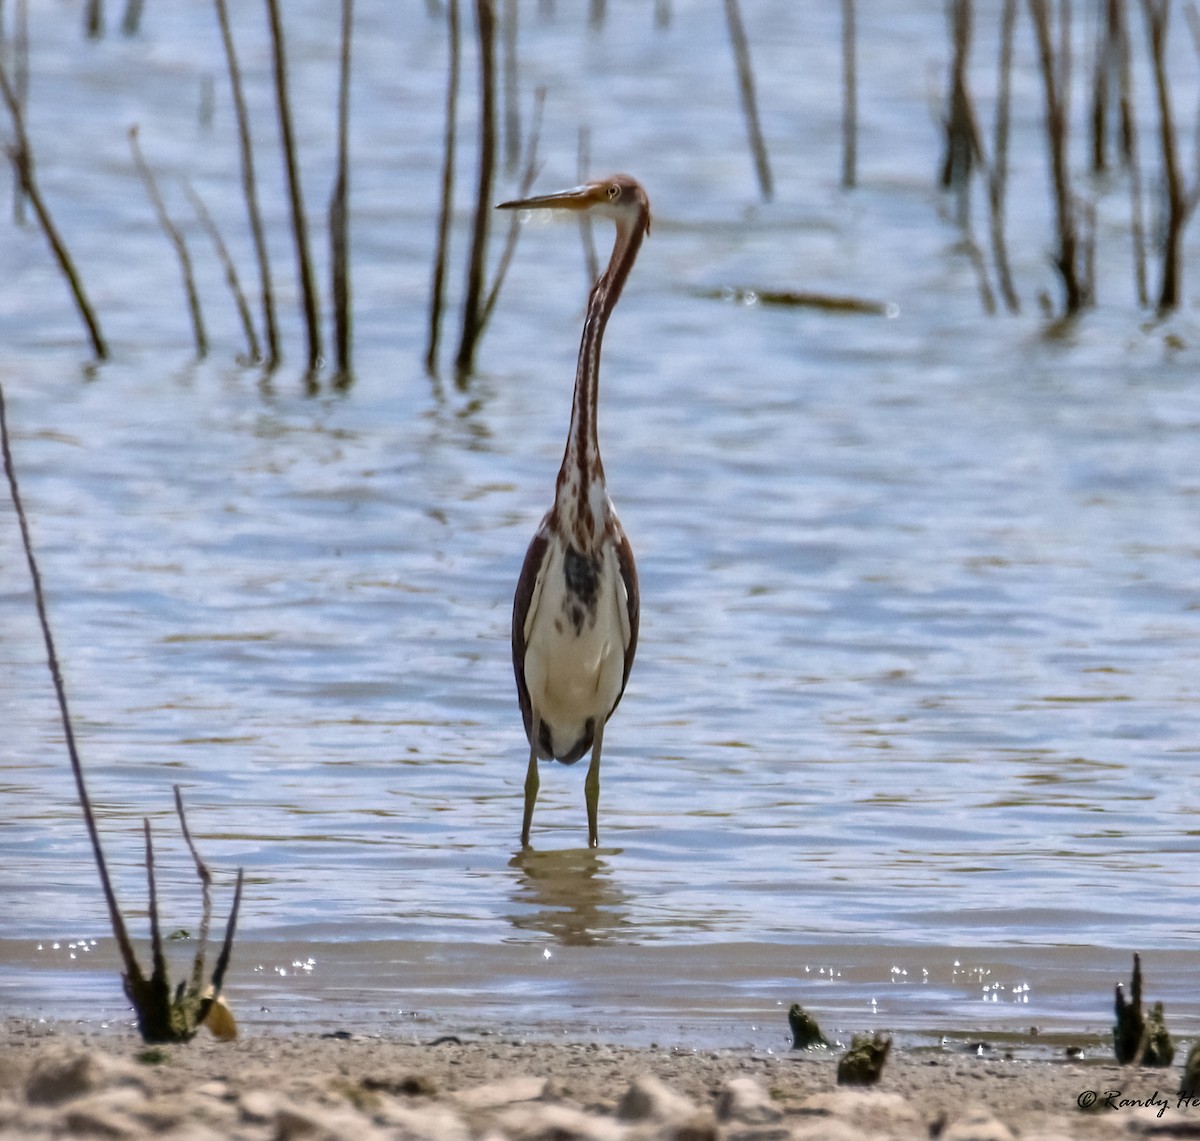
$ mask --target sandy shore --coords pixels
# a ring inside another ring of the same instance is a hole
[[[657,1050],[586,1043],[504,1041],[491,1036],[452,1038],[426,1043],[286,1034],[219,1043],[205,1033],[189,1045],[147,1049],[134,1034],[10,1020],[0,1024],[0,1139],[67,1137],[234,1139],[340,1138],[520,1139],[620,1141],[625,1138],[857,1141],[892,1138],[987,1141],[1144,1136],[1200,1137],[1200,1104],[1178,1105],[1179,1070],[1124,1069],[1108,1064],[1011,1060],[965,1053],[893,1052],[879,1087],[868,1091],[837,1087],[835,1054]],[[1078,1106],[1094,1090],[1096,1106],[1088,1113]],[[1152,1101],[1141,1108],[1121,1101]]]

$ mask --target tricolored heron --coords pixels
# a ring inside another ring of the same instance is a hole
[[[619,175],[569,190],[503,203],[500,208],[582,210],[614,222],[617,234],[609,264],[590,292],[579,353],[570,425],[553,504],[539,526],[525,556],[515,594],[512,627],[512,651],[518,697],[530,750],[525,786],[522,845],[527,847],[539,783],[539,758],[572,764],[592,750],[585,786],[589,846],[598,846],[597,816],[601,751],[605,725],[622,697],[634,658],[639,629],[639,596],[634,555],[607,492],[597,436],[597,387],[603,334],[650,225],[650,205],[643,187],[630,176]]]

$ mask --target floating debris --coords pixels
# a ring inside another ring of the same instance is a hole
[[[709,299],[720,300],[748,306],[758,305],[816,309],[831,312],[877,315],[892,318],[899,315],[900,309],[897,304],[843,295],[833,295],[807,291],[750,288],[737,286],[714,288],[699,288],[693,291],[694,295]]]

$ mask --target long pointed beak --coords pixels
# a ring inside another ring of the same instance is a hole
[[[509,201],[498,204],[497,209],[558,209],[578,211],[588,209],[603,199],[603,187],[592,184],[588,184],[547,194]]]

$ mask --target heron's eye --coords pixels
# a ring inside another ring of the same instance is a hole
[[[607,189],[606,193],[610,201],[614,201],[620,197],[621,189],[619,185],[615,184],[610,184]]]

